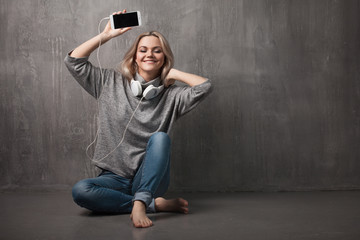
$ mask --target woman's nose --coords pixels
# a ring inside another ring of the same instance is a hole
[[[148,51],[146,55],[148,57],[153,57],[154,56],[152,51]]]

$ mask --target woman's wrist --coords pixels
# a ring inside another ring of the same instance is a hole
[[[100,39],[101,43],[102,44],[103,44],[112,39],[113,37],[112,38],[111,34],[104,32],[103,32],[98,35]]]

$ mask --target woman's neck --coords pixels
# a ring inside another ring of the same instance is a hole
[[[142,71],[139,71],[139,75],[147,82],[148,82],[158,77],[159,75],[158,73],[154,73]]]

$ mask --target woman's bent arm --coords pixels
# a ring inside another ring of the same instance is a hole
[[[178,70],[173,68],[173,70],[172,68],[167,76],[167,80],[169,84],[170,85],[174,83],[176,81],[180,81],[187,84],[192,87],[203,83],[208,80],[205,78],[194,74],[183,72]]]

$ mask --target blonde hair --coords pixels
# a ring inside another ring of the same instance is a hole
[[[165,57],[163,67],[162,66],[160,77],[165,87],[168,87],[168,82],[165,82],[165,78],[173,66],[174,64],[174,59],[172,51],[168,42],[164,36],[160,33],[156,31],[151,31],[140,34],[125,55],[124,58],[120,64],[119,69],[118,69],[128,81],[131,81],[135,76],[137,69],[136,60],[135,62],[138,45],[140,41],[143,37],[152,36],[157,37],[160,41],[161,46]]]

